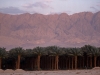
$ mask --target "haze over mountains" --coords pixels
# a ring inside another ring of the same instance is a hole
[[[20,47],[27,48],[32,48],[38,46],[49,46],[54,45],[68,47],[78,47],[82,46],[86,44],[88,44],[96,46],[100,46],[100,12],[94,13],[94,14],[90,12],[80,12],[82,13],[78,13],[71,15],[67,15],[66,13],[58,14],[47,15],[37,14],[31,14],[27,13],[19,15],[12,15],[0,13],[0,47],[6,47],[8,49],[15,47],[22,46]]]

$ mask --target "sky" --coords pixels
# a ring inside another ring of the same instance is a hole
[[[71,14],[82,12],[92,12],[94,13],[100,11],[100,0],[0,0],[0,11],[1,13],[14,14],[30,13],[31,14],[38,13],[47,15],[48,14],[52,14],[59,13],[57,14],[62,13],[66,13],[70,15]]]

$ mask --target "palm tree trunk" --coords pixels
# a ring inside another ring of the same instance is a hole
[[[83,59],[83,66],[81,67],[84,67],[84,56]]]
[[[88,56],[87,58],[87,69],[88,67]]]
[[[82,68],[82,60],[80,56],[79,59],[79,64],[80,62],[79,68]]]
[[[56,68],[58,71],[58,65],[59,59],[58,61],[59,57],[57,54],[56,58],[57,62],[56,60]]]
[[[55,71],[56,69],[56,55],[55,57]]]
[[[92,69],[92,57],[90,57],[90,66]]]
[[[18,69],[20,69],[20,53],[18,56]]]
[[[68,59],[66,57],[66,70],[68,68],[67,63],[68,63]]]
[[[50,58],[50,66],[49,64],[51,70],[53,68],[52,64],[53,64],[51,59],[51,55],[49,58]]]
[[[38,70],[40,70],[40,55],[38,55],[38,59],[37,64]]]
[[[58,70],[58,63],[59,59],[58,61],[59,56],[57,54],[55,57],[55,70]]]
[[[0,56],[0,68],[1,70],[2,59]]]
[[[34,60],[32,57],[31,68],[33,71],[33,66],[34,62],[33,64]]]
[[[98,57],[94,56],[94,67],[96,67],[96,58]]]
[[[69,66],[69,70],[70,68],[70,56],[69,59],[69,64],[68,62]]]
[[[75,69],[77,69],[77,56],[75,56]]]
[[[73,56],[72,58],[72,70],[73,68]]]
[[[51,62],[52,67],[51,67],[53,71],[54,66],[53,68],[54,63],[54,59],[55,58],[51,57],[51,60],[52,64]]]

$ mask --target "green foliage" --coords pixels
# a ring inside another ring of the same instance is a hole
[[[98,48],[94,47],[92,47],[89,51],[89,53],[87,54],[94,56],[100,56],[100,50]]]
[[[26,49],[24,52],[24,57],[33,57],[34,56],[33,51],[32,49]]]
[[[0,58],[2,58],[6,56],[6,48],[1,48],[0,46]]]
[[[94,46],[88,45],[86,45],[82,47],[83,52],[86,52],[88,56],[100,56],[100,52],[99,48],[97,48]]]
[[[22,48],[23,47],[18,47],[11,49],[9,52],[9,57],[13,58],[17,58],[18,55],[23,55],[24,51]]]
[[[40,57],[42,60],[41,56],[44,55],[43,58],[45,55],[48,56],[46,55],[51,56],[58,58],[57,57],[59,58],[59,56],[64,57],[64,61],[65,59],[69,61],[73,59],[73,57],[77,59],[72,60],[75,61],[76,61],[75,63],[76,63],[75,65],[77,66],[77,60],[78,61],[81,61],[78,59],[82,57],[80,57],[78,58],[77,56],[81,56],[85,58],[88,58],[88,56],[92,56],[93,57],[97,59],[95,60],[99,60],[98,58],[100,55],[100,47],[97,48],[97,47],[89,45],[86,45],[80,48],[67,48],[55,46],[41,47],[36,47],[32,49],[29,49],[23,50],[23,48],[21,47],[12,48],[12,49],[8,51],[7,52],[5,48],[1,48],[0,46],[0,58],[5,58],[3,62],[2,62],[3,64],[5,60],[5,64],[8,64],[8,66],[11,62],[14,63],[13,65],[15,64],[16,60],[17,58],[18,60],[18,56],[19,54],[21,59],[20,62],[24,64],[22,65],[26,64],[26,60],[28,64],[29,63],[32,63],[33,66],[34,65],[36,64],[33,64],[37,62],[37,55],[39,59],[38,63],[39,61],[40,63]],[[94,64],[93,60],[92,61]],[[46,57],[45,59],[47,59]],[[33,63],[31,62],[35,62]],[[51,61],[51,58],[50,59]],[[43,60],[44,62],[44,59]],[[85,64],[86,66],[86,63]]]
[[[81,48],[69,48],[68,53],[69,56],[83,56],[83,51],[82,53]]]
[[[48,48],[47,46],[48,54],[49,55],[53,56],[54,54],[54,56],[57,55],[63,55],[65,53],[63,49],[64,48],[62,48],[55,46],[49,46]]]
[[[88,45],[86,45],[80,48],[84,51],[82,52],[87,52],[93,48],[95,46]]]
[[[44,47],[37,47],[35,48],[34,48],[32,53],[36,55],[47,55],[47,54]]]
[[[4,57],[17,58],[18,54],[22,55],[20,56],[28,57],[32,57],[38,55],[48,55],[52,56],[59,55],[64,55],[73,56],[77,55],[78,56],[82,56],[84,52],[89,56],[100,56],[100,47],[97,48],[97,47],[89,45],[86,45],[80,48],[64,48],[56,46],[41,47],[36,47],[33,49],[29,49],[23,50],[23,48],[21,47],[12,48],[12,49],[8,51],[7,52],[5,48],[1,48],[0,46],[0,57]]]

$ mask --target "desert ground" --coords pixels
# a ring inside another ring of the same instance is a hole
[[[100,75],[100,67],[96,67],[92,69],[76,70],[65,70],[51,71],[25,71],[21,69],[13,70],[9,69],[5,70],[0,69],[0,75]]]

